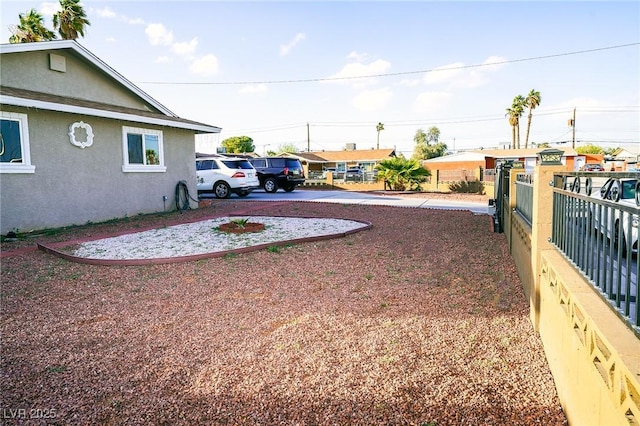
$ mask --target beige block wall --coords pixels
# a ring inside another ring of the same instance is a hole
[[[530,304],[530,317],[542,340],[547,360],[553,374],[561,404],[571,425],[640,425],[640,340],[600,297],[596,291],[548,240],[551,234],[553,188],[547,184],[561,168],[554,166],[537,166],[534,175],[534,196],[533,225],[529,228],[510,205],[515,206],[515,191],[511,191],[506,210],[505,233],[508,239],[511,254],[515,262]]]
[[[640,425],[640,341],[573,268],[558,252],[547,252],[542,255],[540,293],[541,297],[539,325],[546,356],[555,381],[561,403],[571,425]]]

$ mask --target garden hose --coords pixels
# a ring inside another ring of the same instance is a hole
[[[177,210],[181,213],[186,210],[190,209],[190,200],[197,202],[199,201],[190,196],[186,181],[181,179],[176,186],[175,193],[175,202]]]

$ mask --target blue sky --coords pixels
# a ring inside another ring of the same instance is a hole
[[[511,141],[511,131],[504,113],[516,95],[535,89],[541,93],[542,103],[533,113],[530,142],[570,143],[573,134],[567,124],[576,108],[576,137],[578,145],[585,142],[636,149],[640,143],[640,2],[585,1],[547,2],[321,1],[259,2],[185,1],[83,1],[91,25],[80,43],[113,68],[179,116],[222,127],[222,134],[198,142],[198,151],[213,152],[224,138],[243,135],[253,138],[258,153],[292,143],[302,150],[338,150],[353,142],[360,150],[377,146],[377,122],[385,124],[379,140],[380,148],[395,148],[409,157],[413,149],[415,131],[436,126],[450,149],[494,148]],[[18,14],[34,8],[43,14],[48,28],[58,2],[1,1],[2,43],[10,36],[9,26],[18,22]],[[526,134],[526,115],[521,122],[522,144]]]

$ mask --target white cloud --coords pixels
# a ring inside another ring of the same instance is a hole
[[[299,33],[294,36],[294,38],[288,43],[280,46],[280,55],[283,56],[287,55],[297,44],[304,40],[305,40],[306,36],[304,33]]]
[[[444,92],[424,92],[419,94],[414,103],[414,110],[418,113],[432,113],[441,111],[449,106],[453,97],[452,93]]]
[[[355,51],[351,51],[347,57],[348,60],[358,62],[365,62],[369,59],[369,55],[365,53],[360,53]]]
[[[171,46],[171,50],[175,53],[181,56],[189,56],[193,55],[197,47],[198,43],[198,39],[197,37],[187,42],[176,42]]]
[[[117,14],[107,7],[105,7],[101,9],[93,9],[93,12],[95,12],[97,16],[103,17],[106,18],[116,18]]]
[[[406,87],[413,87],[418,86],[421,82],[421,80],[419,79],[402,79],[398,84],[398,85]]]
[[[485,60],[483,64],[488,66],[483,68],[489,71],[496,71],[503,67],[504,66],[506,61],[507,61],[507,58],[502,57],[498,56],[491,56],[486,60]],[[495,65],[490,65],[493,64]]]
[[[426,73],[423,79],[424,83],[428,85],[444,85],[448,90],[473,88],[482,86],[488,84],[490,80],[487,77],[487,73],[497,71],[505,64],[501,64],[507,59],[497,56],[491,56],[482,63],[483,66],[470,66],[460,62],[453,63],[436,68],[430,72]]]
[[[43,2],[40,6],[39,12],[44,16],[52,16],[59,11],[60,11],[60,4],[57,2]]]
[[[424,77],[424,82],[427,84],[437,84],[450,82],[455,80],[458,78],[463,76],[463,70],[460,68],[464,66],[463,62],[458,62],[438,67],[430,72],[426,73]]]
[[[164,55],[166,56],[161,56],[156,59],[155,62],[165,64],[174,62],[173,61],[173,59],[171,57]]]
[[[252,84],[254,85],[249,85],[242,87],[239,91],[239,93],[243,94],[247,94],[262,93],[267,91],[267,88],[265,84]]]
[[[201,75],[213,75],[217,73],[219,65],[218,64],[218,59],[213,54],[209,54],[193,61],[188,69],[194,74]]]
[[[123,17],[123,18],[128,24],[135,25],[145,25],[145,21],[143,19],[139,18],[133,18]]]
[[[145,28],[145,32],[149,40],[150,44],[154,46],[159,45],[171,45],[173,42],[173,33],[165,28],[163,24],[150,24]]]
[[[375,90],[369,90],[363,91],[353,98],[352,104],[355,108],[362,111],[373,111],[384,107],[392,97],[392,91],[388,87]]]
[[[598,108],[609,107],[614,105],[608,102],[603,102],[593,98],[587,97],[576,97],[563,102],[561,102],[555,105],[545,105],[545,108],[550,110],[559,109],[564,109],[571,110],[574,108]]]
[[[391,66],[390,62],[379,59],[368,64],[355,62],[347,64],[338,72],[329,77],[329,82],[354,84],[357,87],[373,84],[377,81],[374,77],[368,78],[353,78],[356,77],[373,76],[383,74],[387,72]]]

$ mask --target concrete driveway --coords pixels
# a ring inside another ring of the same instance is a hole
[[[256,190],[246,197],[242,198],[232,194],[232,199],[236,200],[257,201],[305,201],[346,204],[385,205],[404,207],[461,210],[468,210],[476,214],[490,214],[488,203],[482,203],[452,200],[433,199],[371,194],[366,193],[334,190],[313,190],[298,189],[289,193],[279,190],[275,193],[267,193],[262,190]],[[205,194],[200,198],[216,198],[211,194]]]

